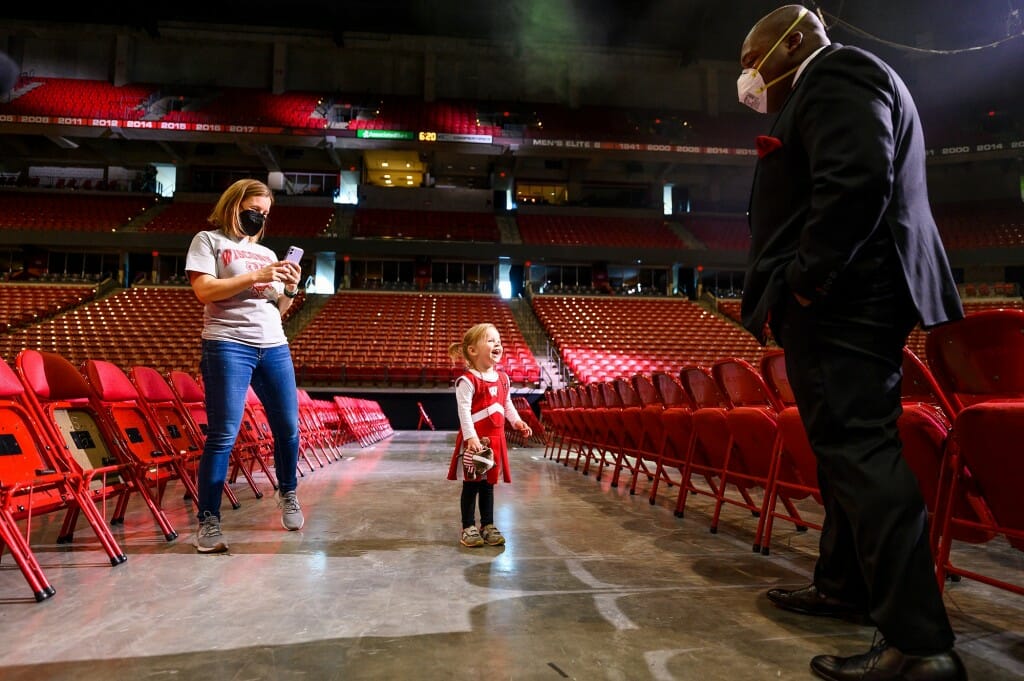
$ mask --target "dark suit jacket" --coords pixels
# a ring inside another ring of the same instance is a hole
[[[903,81],[887,64],[864,50],[834,43],[820,52],[805,68],[775,120],[771,133],[783,145],[757,161],[749,209],[749,221],[752,238],[742,300],[742,324],[764,343],[766,322],[783,297],[796,292],[821,305],[829,305],[830,296],[842,296],[866,277],[904,277],[923,325],[927,327],[961,318],[964,312],[930,208],[927,194],[923,135],[915,104]]]

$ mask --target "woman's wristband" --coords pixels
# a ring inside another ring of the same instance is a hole
[[[298,294],[299,290],[297,286],[295,290],[290,292],[286,287],[284,290],[284,295],[289,298],[295,298]]]

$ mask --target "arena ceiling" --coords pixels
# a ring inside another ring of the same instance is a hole
[[[180,21],[206,23],[329,29],[342,41],[346,32],[404,33],[506,40],[576,42],[608,47],[641,46],[678,50],[684,58],[735,59],[745,31],[760,17],[786,2],[778,0],[526,0],[470,2],[463,0],[354,0],[342,1],[310,0],[293,4],[264,0],[253,0],[243,4],[222,2],[126,3],[101,1],[75,4],[57,11],[47,4],[23,2],[5,4],[0,17],[63,22],[128,25],[158,34],[161,22]],[[843,27],[847,24],[892,43],[953,49],[989,43],[1021,30],[1024,0],[1005,0],[806,0],[805,5],[821,12],[839,40],[859,35]]]
[[[4,3],[0,17],[19,20],[82,25],[121,25],[159,36],[162,26],[181,22],[327,30],[339,45],[352,33],[414,34],[541,43],[579,43],[605,48],[642,47],[678,52],[681,65],[705,59],[735,61],[745,33],[758,18],[784,3],[774,0],[518,0],[471,2],[464,0],[418,0],[326,2],[322,0],[287,3],[255,0],[245,3],[122,3],[101,1],[75,4],[59,13],[43,3]],[[1021,10],[1024,0],[809,0],[806,4],[822,12],[834,40],[869,47],[898,66],[926,59],[934,60],[934,80],[917,84],[924,99],[953,104],[966,87],[943,75],[946,63],[961,56],[939,55],[1006,40],[1008,35],[1021,32]],[[80,131],[53,129],[42,135],[11,130],[0,136],[0,156],[33,159],[36,164],[90,164],[137,165],[152,162],[200,163],[215,156],[218,165],[251,164],[255,158],[288,167],[327,171],[358,164],[359,153],[326,147],[321,139],[264,139],[255,144],[239,144],[235,139],[173,137],[106,130],[83,136]],[[1019,114],[1021,93],[1010,83],[1024,61],[1024,37],[994,49],[965,51],[963,57],[977,63],[975,89],[983,81],[995,99],[1017,102],[1013,110]]]

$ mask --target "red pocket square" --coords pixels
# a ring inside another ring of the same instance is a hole
[[[763,158],[772,153],[783,146],[781,140],[777,138],[769,136],[757,136],[756,141],[756,147],[759,158]]]

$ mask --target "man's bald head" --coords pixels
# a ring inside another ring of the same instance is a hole
[[[778,8],[760,19],[751,30],[748,36],[763,32],[775,39],[788,29],[792,31],[799,31],[809,34],[817,33],[825,39],[825,31],[818,17],[814,12],[808,11],[794,27],[793,24],[805,7],[799,4],[790,4]]]
[[[766,84],[794,69],[817,49],[830,43],[820,19],[812,12],[807,11],[803,5],[791,4],[781,7],[762,17],[749,32],[741,48],[740,61],[743,68],[758,68]],[[783,81],[777,87],[769,89],[769,111],[777,109],[773,104],[781,104],[782,93],[789,89]]]

